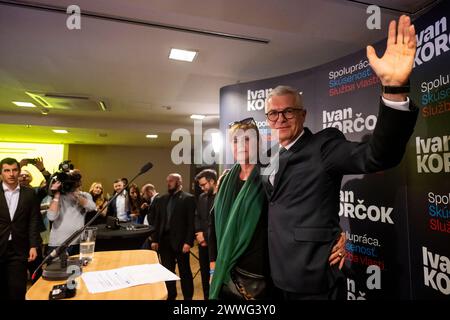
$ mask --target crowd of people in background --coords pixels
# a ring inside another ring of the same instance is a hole
[[[173,272],[177,263],[179,268],[184,299],[192,299],[194,289],[190,261],[191,249],[197,239],[199,248],[202,282],[205,300],[209,294],[209,258],[207,245],[209,222],[209,212],[213,204],[217,174],[214,170],[203,171],[195,178],[200,189],[204,191],[199,200],[199,211],[197,211],[197,202],[192,194],[182,190],[182,177],[177,173],[169,174],[167,178],[167,193],[161,196],[152,183],[144,184],[141,189],[136,183],[128,184],[126,177],[115,180],[111,186],[111,193],[106,192],[103,182],[94,181],[86,192],[82,190],[82,172],[72,167],[61,169],[53,174],[45,169],[44,161],[41,157],[33,159],[24,159],[19,162],[12,158],[3,158],[1,165],[3,197],[0,197],[0,230],[2,235],[0,246],[0,266],[1,270],[0,299],[25,299],[26,286],[30,284],[32,273],[47,254],[60,245],[74,232],[99,213],[93,225],[105,223],[108,216],[116,218],[121,222],[148,225],[152,232],[142,245],[142,249],[148,249],[157,251],[164,266]],[[67,248],[67,255],[80,254],[78,241],[76,238]],[[169,300],[176,298],[177,294],[174,282],[167,282]],[[43,176],[33,177],[26,165],[34,165]],[[27,211],[21,220],[17,220],[17,208]],[[34,179],[42,181],[35,188],[30,184]],[[25,193],[28,202],[26,207],[21,203]],[[37,276],[32,282],[38,281],[42,271],[38,270]],[[28,231],[24,234],[16,234],[20,228]],[[14,188],[12,199],[9,194],[11,188]],[[108,201],[117,193],[114,201]],[[27,254],[26,264],[23,260]],[[17,268],[18,260],[21,267]]]

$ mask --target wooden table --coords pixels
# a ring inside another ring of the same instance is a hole
[[[160,282],[152,284],[142,285],[113,291],[93,294],[89,293],[82,279],[78,278],[78,284],[76,296],[68,300],[162,300],[167,298],[167,291],[165,282]],[[95,252],[93,261],[87,266],[83,268],[83,272],[107,270],[121,267],[134,265],[159,263],[156,252],[151,250],[127,250],[125,251],[115,251]],[[54,285],[65,283],[67,281],[48,281],[41,278],[26,292],[26,300],[48,300],[48,296],[50,291]]]

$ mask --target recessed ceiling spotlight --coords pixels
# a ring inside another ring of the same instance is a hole
[[[172,48],[169,55],[169,59],[177,60],[182,61],[192,62],[197,55],[198,52],[197,51],[193,51],[180,49]]]
[[[17,105],[15,106],[24,107],[36,107],[33,103],[29,102],[23,102],[17,101],[13,101],[13,104]]]
[[[67,134],[68,132],[67,130],[63,129],[54,129],[52,130],[54,133],[63,134]]]
[[[199,120],[203,120],[205,117],[205,115],[202,115],[194,114],[189,117],[192,119]]]

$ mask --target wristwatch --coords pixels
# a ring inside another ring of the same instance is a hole
[[[382,93],[391,94],[396,94],[409,93],[410,91],[410,84],[409,79],[408,81],[405,85],[401,86],[383,86],[382,84]]]

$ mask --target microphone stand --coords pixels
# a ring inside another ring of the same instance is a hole
[[[67,249],[71,242],[81,235],[83,231],[93,223],[108,206],[120,193],[113,194],[113,196],[102,209],[95,214],[84,226],[77,230],[71,235],[59,246],[49,253],[35,270],[31,278],[34,279],[38,270],[46,263],[47,263],[42,275],[45,280],[66,280],[71,274],[67,273],[68,261],[70,265],[79,265],[81,274],[81,267],[80,260],[68,260]],[[153,167],[153,163],[149,162],[142,167],[139,173],[135,176],[124,186],[124,190],[139,176],[145,173]],[[53,259],[59,257],[61,262],[59,263],[50,264]]]

